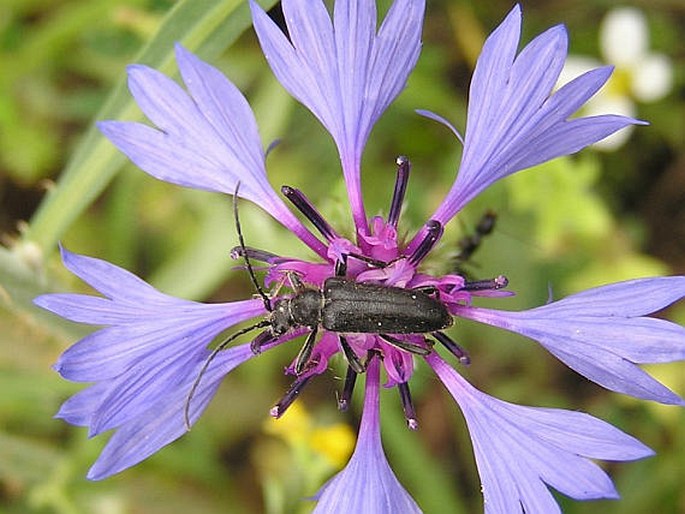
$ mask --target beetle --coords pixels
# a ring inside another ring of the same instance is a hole
[[[336,275],[325,280],[322,289],[305,287],[295,278],[295,294],[291,297],[278,300],[266,319],[267,329],[252,342],[253,352],[258,353],[262,345],[297,328],[306,328],[310,331],[295,362],[295,371],[298,375],[305,371],[319,328],[339,334],[340,344],[351,367],[358,373],[363,372],[364,368],[342,334],[349,333],[375,334],[387,342],[409,352],[426,355],[431,349],[425,346],[400,340],[389,334],[420,334],[437,332],[452,325],[452,317],[445,306],[428,292],[429,288],[408,289],[369,283],[361,283]]]
[[[421,344],[399,339],[393,335],[429,334],[453,351],[459,346],[441,331],[453,325],[452,316],[441,301],[434,286],[426,286],[410,289],[371,283],[362,283],[345,277],[348,258],[356,258],[372,266],[384,267],[390,264],[352,253],[343,256],[342,261],[335,264],[335,276],[326,279],[321,288],[305,286],[295,272],[286,274],[295,294],[273,301],[259,285],[250,261],[250,256],[260,259],[270,259],[273,255],[246,247],[242,233],[238,213],[238,184],[234,193],[233,210],[239,244],[231,253],[235,257],[242,256],[252,284],[263,301],[267,314],[264,319],[235,333],[216,346],[206,360],[189,392],[185,406],[186,425],[189,429],[189,406],[203,374],[217,354],[239,336],[259,328],[266,328],[251,341],[251,349],[256,354],[260,353],[263,346],[290,332],[303,328],[310,331],[295,360],[294,371],[299,376],[305,372],[320,329],[336,333],[350,369],[357,374],[365,372],[365,366],[345,338],[346,333],[374,334],[395,347],[415,354],[426,355],[431,352],[432,343],[427,339]],[[441,233],[442,226],[435,220],[430,227],[433,235]],[[309,219],[319,215],[296,204]],[[315,225],[320,226],[320,220],[313,220]]]

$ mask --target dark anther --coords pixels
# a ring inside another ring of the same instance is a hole
[[[388,218],[388,224],[396,228],[398,224],[399,218],[407,187],[411,164],[407,157],[403,156],[400,156],[395,160],[398,167],[394,191]]]
[[[364,366],[359,358],[352,348],[347,340],[343,335],[339,335],[340,345],[343,351],[345,357],[348,363],[350,368],[354,371],[359,374],[364,372],[365,370]]]
[[[412,342],[402,340],[387,334],[378,334],[383,340],[399,349],[415,354],[420,355],[426,355],[430,353],[432,349]]]
[[[504,275],[500,275],[492,279],[483,280],[475,281],[467,281],[462,288],[463,290],[470,291],[493,290],[504,288],[508,285],[508,279]]]
[[[349,407],[358,374],[351,366],[349,366],[346,375],[344,384],[343,389],[338,399],[338,409],[341,411],[346,411]]]
[[[425,235],[412,254],[409,258],[409,263],[414,266],[418,265],[433,248],[443,233],[443,228],[441,223],[435,220],[430,220],[425,224],[426,233]]]
[[[403,410],[407,425],[410,430],[418,430],[418,422],[416,418],[416,414],[410,392],[408,383],[404,382],[397,385],[400,396]]]
[[[451,353],[458,359],[461,364],[468,366],[471,361],[467,351],[443,332],[433,332],[431,335],[438,341]]]
[[[276,260],[280,258],[279,256],[270,252],[249,247],[245,247],[244,251],[239,245],[230,250],[230,255],[231,259],[236,260],[243,257],[246,253],[250,260],[255,260],[260,262],[271,263]]]
[[[295,379],[286,393],[283,397],[270,411],[271,416],[277,419],[281,417],[297,398],[304,387],[307,383],[314,375],[305,375]]]
[[[250,347],[253,354],[257,355],[261,353],[262,347],[274,340],[274,337],[270,330],[265,330],[256,336],[254,340],[251,342]]]
[[[330,241],[338,236],[329,224],[324,219],[305,195],[300,190],[285,185],[281,187],[282,194],[308,219],[327,241]]]

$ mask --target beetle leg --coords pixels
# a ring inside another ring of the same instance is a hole
[[[357,355],[352,348],[347,340],[343,335],[338,335],[339,342],[349,366],[355,373],[360,374],[365,371],[365,367],[362,363]]]
[[[315,344],[315,340],[317,335],[318,329],[317,327],[314,327],[307,337],[296,359],[294,368],[296,375],[300,375],[304,370],[306,365],[309,361],[311,354]]]
[[[439,292],[436,286],[432,285],[428,285],[424,286],[421,286],[413,288],[412,289],[413,291],[417,291],[425,294],[432,297],[436,297]]]
[[[263,346],[274,341],[276,337],[272,333],[270,329],[262,332],[255,337],[250,344],[250,347],[253,354],[256,355],[260,354]]]
[[[302,281],[297,273],[290,271],[287,274],[287,278],[290,283],[291,288],[297,293],[305,289],[304,285]]]
[[[402,350],[407,351],[414,354],[421,355],[426,355],[431,352],[431,348],[427,348],[418,344],[401,340],[387,334],[378,334],[383,340],[396,347]]]

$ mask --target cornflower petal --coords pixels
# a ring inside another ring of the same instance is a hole
[[[431,218],[445,224],[469,201],[494,182],[518,171],[563,155],[574,153],[628,125],[645,123],[628,117],[607,115],[568,120],[605,82],[611,73],[611,68],[607,67],[591,71],[571,82],[553,95],[552,90],[562,70],[567,53],[567,35],[564,26],[553,27],[535,38],[516,56],[521,24],[521,10],[517,4],[486,41],[476,66],[471,85],[463,157],[456,180],[446,198]],[[415,238],[410,249],[417,243]]]
[[[380,435],[379,402],[380,369],[378,358],[373,358],[367,370],[364,407],[356,448],[350,460],[344,469],[323,486],[317,495],[318,503],[313,513],[336,513],[401,514],[421,513],[420,509],[411,497],[401,485],[392,471],[384,454]]]
[[[135,418],[120,427],[112,437],[95,463],[89,471],[88,478],[92,480],[101,480],[138,463],[180,437],[187,432],[184,415],[185,405],[189,390],[204,364],[207,355],[201,355],[195,361],[178,385],[172,390],[166,391],[162,401],[157,401]],[[189,416],[191,425],[195,423],[210,402],[223,378],[236,367],[254,356],[247,343],[219,353],[206,370],[190,405]]]
[[[360,174],[361,156],[372,127],[388,106],[404,87],[420,53],[422,23],[425,6],[424,0],[395,0],[377,33],[375,0],[340,0],[336,2],[332,21],[323,3],[319,1],[286,0],[282,4],[288,30],[290,41],[255,2],[250,0],[255,29],[264,53],[274,73],[285,88],[314,114],[332,135],[338,149],[347,186],[353,217],[359,231],[364,234],[369,232],[361,193]]]
[[[264,313],[264,305],[260,299],[210,305],[178,299],[161,293],[131,273],[99,259],[77,255],[62,248],[62,257],[66,267],[108,298],[76,294],[49,294],[40,296],[34,300],[37,305],[73,321],[106,326],[82,339],[64,352],[54,367],[64,377],[70,380],[96,382],[93,386],[75,395],[64,403],[57,416],[74,424],[88,426],[91,436],[113,428],[119,428],[110,445],[116,448],[102,454],[93,476],[99,479],[136,463],[182,434],[178,427],[185,428],[184,407],[191,387],[211,352],[207,347],[216,336],[237,323]],[[208,371],[203,378],[190,406],[196,417],[209,400],[220,377],[215,379],[214,389],[209,388],[213,374]],[[238,354],[233,349],[220,352],[208,370],[221,369],[220,362],[231,368],[252,355],[247,344]],[[148,426],[157,431],[158,416],[167,421],[174,414],[177,418],[176,423],[153,435],[137,432]],[[135,434],[135,441],[125,442]]]
[[[685,277],[660,277],[656,278],[633,280],[595,288],[540,307],[520,312],[501,311],[471,307],[457,307],[458,315],[519,333],[537,341],[568,366],[587,378],[610,390],[666,404],[685,405],[685,401],[640,368],[637,364],[670,362],[685,359],[685,328],[669,321],[643,316],[664,308],[685,296]]]
[[[302,224],[292,213],[269,184],[266,173],[264,153],[253,113],[244,97],[231,81],[215,68],[202,61],[177,43],[176,60],[188,92],[184,91],[178,84],[158,71],[142,65],[129,65],[129,88],[140,108],[158,129],[136,122],[104,121],[97,123],[100,129],[132,162],[155,178],[187,187],[230,194],[235,193],[237,182],[241,184],[239,195],[257,204],[295,234],[320,255],[325,255],[324,247]]]
[[[607,423],[584,413],[545,408],[526,407],[498,400],[475,389],[433,351],[426,359],[460,407],[468,424],[481,480],[486,514],[543,514],[562,513],[547,485],[577,500],[619,497],[611,480],[602,469],[590,460],[630,461],[653,455],[653,451],[637,440]]]
[[[253,300],[211,305],[178,299],[161,293],[134,275],[116,266],[99,259],[75,254],[61,248],[62,258],[67,268],[109,298],[104,298],[78,294],[49,294],[36,297],[34,304],[72,321],[98,325],[110,325],[87,336],[66,350],[55,365],[55,369],[64,377],[70,380],[86,382],[111,379],[127,373],[130,378],[141,359],[146,366],[163,365],[174,357],[181,359],[188,353],[203,351],[215,336],[235,324],[265,313],[261,300]]]

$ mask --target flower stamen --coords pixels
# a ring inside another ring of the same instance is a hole
[[[343,412],[348,409],[356,382],[358,374],[351,366],[349,366],[346,375],[344,384],[343,389],[338,399],[338,409]]]
[[[412,266],[416,267],[426,256],[433,248],[443,234],[443,227],[441,223],[435,220],[429,220],[425,225],[425,234],[412,253],[409,257],[408,261]]]
[[[451,353],[457,358],[460,363],[466,366],[470,365],[471,361],[470,357],[467,351],[452,339],[444,333],[439,331],[431,334],[435,339],[439,342]]]
[[[508,281],[507,277],[503,275],[500,275],[492,279],[481,280],[475,281],[466,281],[461,289],[467,291],[471,291],[494,290],[503,288],[508,285]]]
[[[404,156],[398,156],[396,160],[398,167],[393,196],[388,217],[388,224],[396,228],[398,224],[400,214],[403,203],[408,182],[409,175],[411,168],[411,164],[408,158]]]
[[[298,397],[304,387],[314,375],[312,374],[306,375],[298,376],[292,383],[288,390],[282,398],[270,411],[271,416],[276,419],[280,418]]]
[[[282,194],[308,219],[325,239],[329,242],[334,239],[340,237],[318,211],[307,197],[299,190],[289,186],[285,185],[281,187]]]
[[[411,395],[408,383],[404,382],[397,385],[406,422],[409,429],[414,430],[418,430],[418,422],[416,418],[416,414]]]

